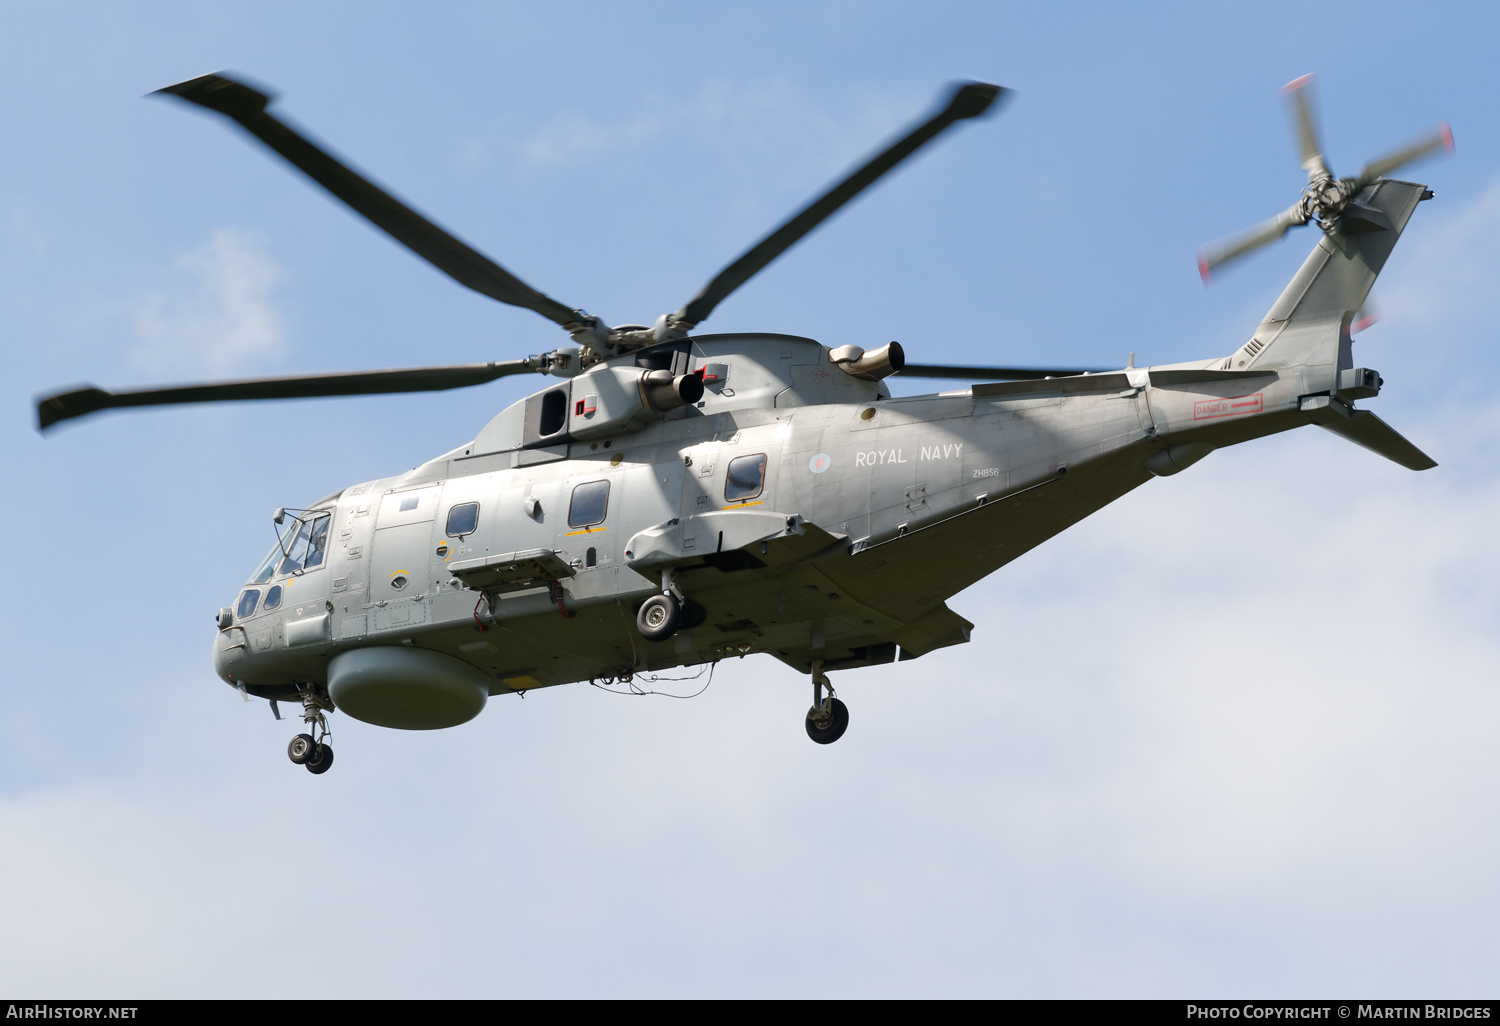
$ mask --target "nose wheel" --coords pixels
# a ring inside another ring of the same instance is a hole
[[[848,726],[849,716],[846,705],[834,695],[833,687],[822,670],[822,661],[816,661],[813,665],[813,704],[807,713],[805,725],[808,736],[815,742],[821,744],[830,744],[842,737]],[[826,686],[828,693],[825,698],[822,691]]]
[[[332,765],[335,756],[327,740],[331,733],[328,728],[324,712],[332,707],[309,686],[302,693],[304,723],[308,723],[310,732],[296,735],[289,744],[287,750],[288,757],[292,763],[303,766],[310,772],[316,775],[324,774]]]

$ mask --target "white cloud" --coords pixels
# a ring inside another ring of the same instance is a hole
[[[608,125],[595,122],[576,112],[564,112],[552,117],[542,129],[517,145],[526,163],[541,166],[578,165],[596,157],[647,143],[659,138],[667,124],[660,114],[648,113],[622,124]]]
[[[536,168],[578,167],[597,160],[638,156],[654,147],[660,151],[666,173],[674,152],[721,149],[742,155],[746,152],[778,154],[774,167],[760,163],[750,171],[759,178],[790,172],[805,175],[809,166],[822,167],[840,154],[857,154],[876,145],[897,126],[919,114],[921,109],[888,97],[861,96],[835,110],[784,79],[743,83],[709,82],[694,96],[684,100],[658,95],[649,99],[644,110],[617,122],[600,121],[572,110],[558,113],[536,132],[515,144],[524,164]]]
[[[142,298],[136,306],[136,331],[141,343],[133,353],[137,363],[154,372],[226,374],[275,361],[283,352],[285,330],[272,296],[285,274],[269,255],[263,239],[255,234],[227,228],[215,231],[208,243],[178,257],[165,285]]]

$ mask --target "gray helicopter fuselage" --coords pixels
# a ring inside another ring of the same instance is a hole
[[[972,626],[944,603],[954,594],[1154,476],[1172,475],[1216,448],[1315,422],[1415,468],[1431,462],[1352,401],[1378,392],[1379,375],[1353,366],[1350,321],[1424,191],[1421,186],[1381,181],[1364,198],[1385,211],[1393,227],[1377,234],[1326,234],[1251,339],[1228,357],[1163,367],[989,384],[931,395],[892,398],[881,382],[853,377],[813,340],[777,335],[705,336],[608,360],[508,408],[467,444],[400,476],[349,487],[302,513],[295,530],[311,538],[325,516],[316,563],[293,541],[275,569],[248,585],[213,651],[219,677],[265,698],[293,698],[302,687],[325,685],[330,659],[357,648],[404,646],[454,657],[483,676],[493,694],[766,652],[799,669],[840,669],[910,658],[968,640]],[[674,373],[705,374],[702,401],[661,414],[628,387],[655,360]],[[675,637],[650,643],[636,629],[634,608],[666,586],[681,596],[687,613]]]

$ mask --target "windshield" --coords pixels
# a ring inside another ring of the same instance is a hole
[[[250,584],[264,584],[276,577],[314,568],[322,565],[325,559],[332,517],[327,512],[319,514],[305,514],[303,518],[293,519],[276,544],[261,562],[249,581]]]
[[[267,555],[251,578],[249,583],[264,583],[269,581],[274,574],[277,561],[282,558],[283,554],[279,541]]]
[[[277,571],[278,576],[289,574],[323,565],[331,517],[325,514],[317,517],[299,520],[295,535],[286,547],[284,556]]]

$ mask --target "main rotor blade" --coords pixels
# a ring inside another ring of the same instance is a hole
[[[1311,99],[1313,75],[1307,74],[1289,83],[1281,90],[1289,99],[1301,154],[1301,166],[1308,174],[1310,183],[1320,178],[1332,177],[1322,152],[1311,107]]]
[[[942,109],[853,172],[780,226],[726,267],[671,319],[687,329],[705,320],[720,302],[861,192],[956,121],[981,116],[1006,92],[1000,86],[971,82],[956,86]]]
[[[1106,372],[1107,368],[1075,368],[1059,369],[994,367],[943,365],[928,365],[907,363],[900,373],[900,377],[917,378],[978,380],[1037,380],[1056,377],[1063,377]]]
[[[504,376],[545,369],[543,362],[530,358],[521,360],[467,365],[253,379],[111,393],[91,386],[37,400],[38,428],[43,431],[59,422],[106,409],[191,403],[323,397],[446,390],[486,383]]]
[[[1373,181],[1440,148],[1451,154],[1454,147],[1452,132],[1447,122],[1442,122],[1437,130],[1390,154],[1370,162],[1359,174],[1353,192],[1357,193]]]
[[[535,290],[491,260],[358,173],[266,111],[272,97],[224,75],[210,74],[157,90],[227,116],[381,230],[466,287],[501,302],[532,310],[563,326],[580,320],[573,310]]]
[[[1199,251],[1198,262],[1200,275],[1206,285],[1209,281],[1214,268],[1284,236],[1290,228],[1308,223],[1300,199],[1299,202],[1276,216],[1242,234],[1213,244]]]

